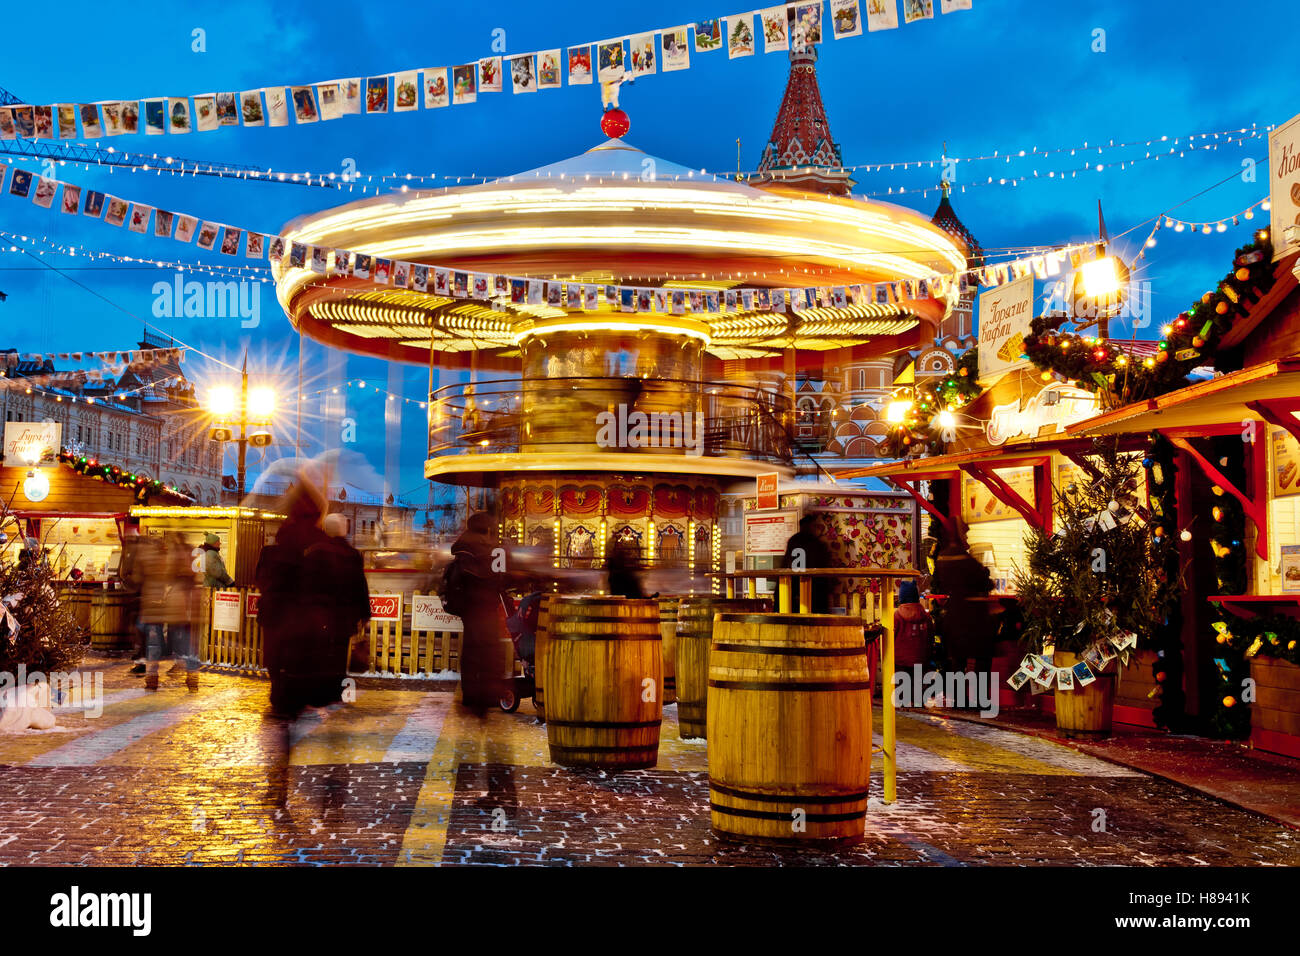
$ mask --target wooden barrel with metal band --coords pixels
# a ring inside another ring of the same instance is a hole
[[[565,766],[594,767],[619,770],[651,767],[656,765],[662,715],[663,663],[658,601],[611,598],[554,598],[550,605],[545,671],[547,727],[551,761]]]
[[[534,703],[537,715],[545,721],[544,665],[549,644],[548,627],[551,602],[558,596],[551,594],[545,594],[540,601],[535,636],[534,661]]]
[[[666,706],[678,701],[675,668],[676,646],[676,633],[680,598],[660,598],[659,602],[663,663],[663,703]]]
[[[682,739],[700,739],[706,737],[706,722],[709,662],[715,613],[765,613],[771,610],[770,599],[733,599],[712,595],[682,597],[678,612],[675,652],[677,679],[679,734]]]
[[[871,717],[867,656],[861,623],[835,615],[807,615],[720,613],[715,618],[710,660],[707,723],[712,828],[721,837],[738,841],[792,844],[860,842],[864,835],[870,769]]]

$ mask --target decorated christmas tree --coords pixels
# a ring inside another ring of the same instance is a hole
[[[15,675],[22,664],[28,673],[37,671],[47,674],[73,669],[83,656],[84,635],[70,610],[59,601],[54,572],[35,540],[20,541],[8,538],[0,543],[0,633],[0,671]],[[0,502],[0,525],[4,525],[8,516],[8,509]]]
[[[1025,619],[1024,637],[1031,650],[1039,652],[1046,646],[1082,655],[1088,648],[1131,632],[1148,641],[1160,620],[1157,568],[1153,565],[1147,523],[1139,516],[1137,494],[1141,465],[1133,455],[1120,453],[1113,441],[1097,440],[1089,456],[1097,471],[1086,481],[1055,489],[1055,529],[1051,533],[1033,528],[1026,538],[1026,566],[1015,570],[1018,599]]]

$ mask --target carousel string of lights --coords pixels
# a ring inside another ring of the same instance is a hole
[[[442,184],[442,188],[491,182],[502,177],[489,174],[391,172],[375,174],[276,170],[270,167],[230,170],[219,165],[180,160],[162,153],[117,153],[109,146],[106,151],[113,154],[109,159],[55,158],[57,165],[85,169],[105,167],[111,171],[120,168],[163,175],[201,175],[224,179],[273,182],[365,189],[375,184]],[[835,172],[866,173],[940,169],[996,160],[1008,164],[1024,159],[1095,152],[1103,156],[1106,151],[1157,146],[1172,142],[1166,151],[1117,162],[1121,170],[1141,160],[1167,158],[1177,152],[1181,158],[1189,150],[1210,150],[1266,135],[1275,127],[1252,125],[1230,129],[1195,133],[1172,137],[1166,136],[1097,144],[1086,141],[1076,146],[998,150],[989,154],[953,157],[945,155],[939,159],[890,161],[834,167]],[[1034,172],[1021,178],[989,177],[985,182],[964,184],[968,186],[1007,185],[1035,178],[1054,178],[1092,168],[1087,165],[1075,170]],[[48,143],[47,149],[64,149],[72,157],[76,144]],[[760,173],[757,169],[716,174],[748,178]],[[870,196],[905,194],[907,187],[866,194]],[[15,159],[47,162],[49,158],[13,153]],[[670,182],[688,178],[676,173],[656,177]],[[1112,170],[1117,163],[1101,164]]]

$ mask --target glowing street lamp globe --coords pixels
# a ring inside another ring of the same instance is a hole
[[[248,398],[248,413],[251,418],[261,420],[269,419],[275,410],[276,398],[273,388],[263,386],[251,389]]]
[[[216,386],[209,392],[208,405],[209,410],[214,417],[223,418],[233,416],[237,409],[237,402],[234,390],[228,386]]]

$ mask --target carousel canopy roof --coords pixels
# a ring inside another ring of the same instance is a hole
[[[448,355],[476,351],[494,353],[485,364],[509,368],[523,338],[560,323],[581,320],[593,328],[642,326],[696,336],[719,359],[763,357],[783,348],[834,349],[888,337],[891,349],[912,344],[898,338],[940,320],[951,303],[934,297],[771,310],[741,294],[733,311],[708,308],[708,291],[838,287],[933,278],[966,268],[964,251],[926,216],[891,204],[820,194],[777,183],[760,186],[734,181],[651,156],[620,140],[610,140],[579,156],[479,185],[378,196],[297,219],[285,228],[288,241],[327,251],[346,250],[392,261],[407,288],[338,270],[335,256],[313,271],[311,250],[297,267],[288,255],[274,266],[278,296],[295,327],[325,343],[390,359],[427,362],[431,348]],[[569,288],[587,285],[686,290],[684,306],[626,310],[620,302],[573,300]],[[510,282],[518,277],[546,282],[542,295],[521,298]],[[413,265],[428,265],[427,288],[419,291]]]

